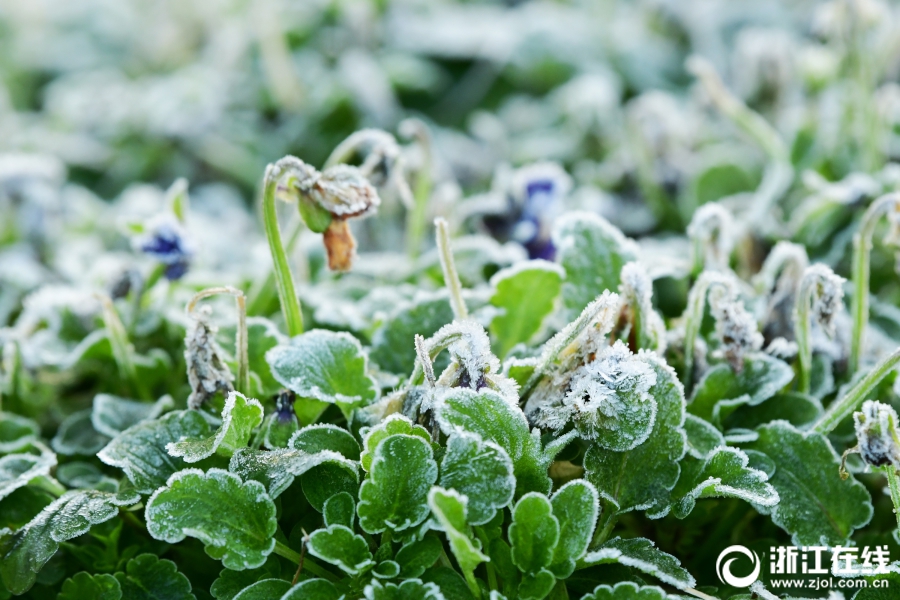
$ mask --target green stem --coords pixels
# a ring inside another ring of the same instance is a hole
[[[859,407],[869,394],[900,362],[900,347],[874,367],[868,374],[851,387],[843,397],[833,403],[812,428],[813,432],[827,434],[834,430],[842,420],[849,416]]]
[[[58,498],[64,494],[67,490],[62,484],[53,478],[48,476],[41,476],[29,482],[29,485],[40,488]]]
[[[688,304],[685,312],[684,323],[684,373],[683,382],[687,393],[693,387],[693,374],[695,345],[696,339],[699,335],[705,311],[707,294],[713,286],[722,286],[727,287],[730,283],[726,277],[717,272],[705,271],[700,276],[691,289],[688,298]]]
[[[440,260],[446,285],[450,293],[450,303],[456,320],[464,320],[468,318],[468,311],[462,296],[462,287],[455,264],[450,243],[449,229],[446,220],[442,218],[435,219],[437,244],[439,252]]]
[[[900,530],[900,477],[893,465],[889,465],[883,468],[886,475],[890,491],[892,502],[894,507],[893,511],[898,524],[898,530]]]
[[[194,295],[187,305],[186,312],[191,316],[197,304],[202,299],[218,294],[228,294],[234,296],[236,301],[238,321],[236,336],[236,355],[239,387],[238,391],[246,394],[250,393],[248,338],[246,300],[244,293],[239,289],[229,286],[206,288]]]
[[[881,217],[891,212],[900,212],[900,193],[891,193],[880,197],[874,201],[864,213],[859,229],[854,238],[852,278],[854,287],[851,309],[853,317],[853,327],[848,371],[850,376],[858,370],[865,336],[865,330],[868,321],[869,303],[870,254],[872,247],[872,241],[877,223]]]
[[[618,521],[618,516],[611,504],[604,502],[603,509],[602,526],[597,529],[592,539],[590,546],[592,548],[597,548],[603,544],[608,540]]]
[[[289,336],[293,337],[302,334],[304,329],[301,310],[286,252],[283,245],[280,231],[278,226],[275,193],[279,179],[283,174],[283,168],[276,163],[268,165],[266,170],[263,199],[263,215],[264,225],[273,261],[274,273],[281,306]]]
[[[104,321],[116,363],[123,378],[131,383],[133,390],[140,399],[151,400],[150,394],[138,376],[133,357],[134,349],[128,339],[126,330],[120,319],[111,299],[107,295],[99,293],[95,295],[101,303]]]
[[[488,580],[489,589],[492,591],[499,589],[496,573],[492,562],[486,562],[485,564]],[[489,544],[489,540],[482,527],[474,527],[478,539],[482,542],[482,548],[487,551]]]
[[[795,336],[798,349],[799,379],[798,388],[801,393],[808,394],[810,389],[810,378],[812,363],[812,351],[809,313],[813,294],[815,290],[812,278],[805,276],[802,280],[795,301]]]
[[[302,564],[304,569],[315,576],[323,578],[334,583],[339,581],[338,577],[312,560],[309,556],[303,557],[299,554],[281,542],[276,540],[274,553],[298,565]]]
[[[248,292],[247,309],[248,315],[262,315],[271,301],[272,297],[272,290],[276,287],[274,270],[270,269],[266,273],[264,277],[257,279]],[[300,237],[301,232],[304,228],[304,224],[302,219],[298,219],[296,224],[288,239],[286,246],[286,251],[288,255],[292,254]]]
[[[432,162],[431,139],[426,125],[417,119],[407,119],[401,126],[401,130],[405,127],[411,129],[422,150],[423,158],[421,167],[416,174],[415,187],[413,191],[414,204],[412,209],[407,215],[407,254],[412,259],[416,259],[419,255],[426,229],[427,211],[432,189]]]

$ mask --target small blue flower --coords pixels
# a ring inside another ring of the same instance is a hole
[[[278,420],[283,423],[291,421],[295,414],[293,406],[296,399],[296,396],[294,392],[289,390],[283,390],[276,398],[276,415]]]
[[[146,226],[144,233],[133,241],[136,249],[152,257],[166,266],[164,276],[170,280],[177,280],[184,276],[189,267],[190,259],[194,252],[193,248],[187,238],[186,233],[181,225],[173,215],[164,215],[150,221]]]

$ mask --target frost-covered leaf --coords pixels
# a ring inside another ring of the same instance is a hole
[[[630,450],[646,441],[652,430],[658,409],[656,399],[648,392],[656,382],[656,372],[650,361],[644,360],[645,354],[633,355],[629,348],[620,340],[598,352],[592,361],[575,369],[571,374],[564,393],[557,399],[552,399],[539,406],[535,419],[538,424],[560,431],[569,423],[573,424],[579,436],[605,449],[620,452]]]
[[[326,450],[337,452],[349,460],[360,460],[360,446],[354,437],[346,430],[332,424],[315,424],[303,428],[294,434],[289,442],[288,447],[311,454]]]
[[[395,413],[388,416],[381,422],[365,431],[363,437],[363,449],[359,457],[362,468],[366,471],[370,470],[375,450],[380,442],[391,435],[402,434],[416,436],[430,442],[431,436],[425,428],[412,422],[409,418],[399,413]]]
[[[91,418],[91,423],[96,431],[111,438],[140,422],[157,418],[166,411],[174,408],[174,402],[170,395],[164,396],[154,403],[135,401],[107,394],[99,394],[94,397]]]
[[[68,456],[73,455],[94,455],[109,442],[110,438],[98,432],[94,427],[91,420],[92,410],[87,409],[70,414],[60,425],[55,436],[51,441],[52,448],[59,454]]]
[[[389,315],[373,335],[371,357],[382,369],[392,373],[406,374],[412,371],[416,356],[414,344],[414,335],[419,334],[426,338],[431,337],[443,326],[453,320],[454,316],[446,292],[424,295],[412,302],[400,305]]]
[[[277,555],[271,554],[262,567],[237,571],[225,568],[220,571],[219,575],[210,588],[210,594],[217,600],[232,600],[239,592],[260,580],[278,577],[281,573],[281,566]]]
[[[600,585],[595,588],[593,592],[582,597],[581,600],[674,600],[679,597],[669,595],[663,589],[656,586],[639,586],[635,583],[631,582],[620,582],[614,586],[604,585]]]
[[[7,588],[15,594],[25,593],[34,584],[37,573],[59,548],[59,543],[79,536],[85,533],[94,525],[105,522],[117,515],[119,504],[114,494],[92,490],[79,490],[66,493],[46,507],[26,525],[16,531],[0,530],[0,552],[2,556],[0,563],[0,575]]]
[[[784,420],[801,429],[811,424],[823,414],[823,408],[821,402],[815,397],[797,392],[786,392],[777,394],[769,400],[757,405],[742,405],[723,422],[726,430],[736,427],[754,429],[758,426],[778,420]]]
[[[481,543],[474,539],[467,521],[467,498],[452,490],[448,490],[435,486],[428,493],[428,505],[435,518],[446,535],[450,544],[451,550],[464,573],[473,571],[479,564],[491,560],[482,552]]]
[[[367,357],[358,340],[348,333],[323,330],[312,330],[290,340],[289,344],[276,346],[267,352],[266,358],[277,381],[294,392],[302,399],[306,398],[349,406],[360,406],[372,403],[378,397],[378,388],[374,379],[368,374]]]
[[[557,578],[564,579],[570,576],[574,570],[576,563],[586,552],[592,537],[599,512],[599,496],[594,486],[584,479],[570,481],[557,490],[551,498],[552,512],[559,523],[560,531],[559,540],[555,548],[552,561],[548,568]]]
[[[581,562],[585,565],[592,565],[616,563],[631,567],[648,574],[678,589],[692,588],[696,586],[696,581],[681,565],[675,557],[656,548],[653,542],[644,538],[623,539],[618,537],[604,543],[599,549],[588,553]]]
[[[246,447],[255,428],[262,423],[264,412],[262,405],[256,399],[249,399],[239,392],[229,392],[222,413],[222,422],[215,434],[197,438],[187,437],[175,442],[167,443],[166,448],[171,456],[183,458],[186,463],[194,463],[216,454],[229,457],[239,449]]]
[[[63,582],[61,590],[56,600],[120,600],[122,596],[122,590],[120,584],[113,575],[105,574],[98,574],[92,575],[86,572],[80,572]]]
[[[697,499],[715,497],[735,497],[760,506],[771,507],[778,503],[779,495],[768,481],[768,477],[764,472],[748,467],[749,459],[745,453],[738,449],[730,447],[719,447],[705,459],[699,459],[689,456],[682,461],[682,474],[676,487],[673,491],[673,514],[678,518],[685,518],[693,509]]]
[[[532,492],[523,496],[516,504],[512,513],[513,521],[509,528],[508,534],[512,550],[512,560],[521,571],[527,574],[536,574],[549,566],[553,560],[556,546],[560,535],[560,523],[554,515],[551,502],[542,494]]]
[[[794,544],[800,546],[828,545],[835,546],[847,542],[854,530],[867,525],[873,514],[871,498],[865,487],[851,476],[845,481],[839,475],[840,459],[826,437],[818,433],[803,433],[784,421],[777,421],[759,428],[759,440],[748,447],[763,453],[773,461],[775,470],[769,481],[780,497],[779,503],[769,509],[759,507],[760,512],[769,512],[774,523],[791,534]]]
[[[117,436],[105,447],[97,455],[105,464],[122,469],[137,491],[143,494],[151,493],[163,485],[172,474],[186,466],[182,459],[171,456],[166,449],[167,445],[185,438],[201,438],[210,434],[210,428],[207,422],[198,411],[176,411],[165,415],[159,419],[142,422],[126,430]]]
[[[120,572],[115,576],[121,586],[123,598],[127,600],[196,600],[190,582],[186,576],[179,571],[175,563],[169,560],[160,559],[154,554],[141,554],[129,560],[124,573]]]
[[[398,584],[382,582],[374,580],[364,588],[364,594],[365,600],[446,600],[440,589],[435,583],[429,582],[425,583],[417,579],[411,579]]]
[[[355,534],[348,526],[333,524],[324,529],[318,529],[311,534],[308,543],[309,553],[329,563],[337,566],[352,576],[355,576],[371,568],[375,563],[366,541],[362,536]]]
[[[726,442],[724,437],[720,431],[708,422],[691,414],[687,414],[684,425],[687,438],[687,450],[689,454],[695,458],[702,459],[706,458],[715,450],[720,446],[724,446]]]
[[[453,489],[469,498],[467,515],[469,524],[481,525],[491,520],[498,509],[505,507],[512,500],[515,490],[515,481],[512,462],[506,452],[495,443],[483,440],[475,434],[461,432],[453,435],[448,439],[446,449],[440,468],[440,486],[446,489]]]
[[[277,394],[282,387],[273,376],[266,359],[266,353],[279,344],[287,344],[287,338],[279,332],[276,326],[270,321],[262,317],[248,317],[247,322],[248,356],[251,381],[250,395],[257,398],[264,398]]]
[[[313,467],[300,477],[304,493],[315,509],[322,511],[326,501],[333,495],[343,491],[350,492],[355,496],[359,485],[359,476],[356,468],[349,470],[343,462],[326,461],[321,464]],[[309,454],[315,454],[325,451],[335,452],[355,463],[359,459],[360,449],[356,439],[347,431],[332,424],[318,424],[305,427],[296,433],[289,442],[288,447]]]
[[[692,414],[719,425],[738,407],[745,404],[755,406],[771,398],[791,381],[794,375],[793,369],[785,362],[767,354],[757,352],[748,354],[744,357],[743,368],[737,372],[729,365],[724,363],[716,365],[706,372],[696,386],[691,400],[688,405],[688,411]]]
[[[405,578],[415,578],[419,577],[438,560],[443,548],[439,539],[432,534],[424,536],[421,540],[409,542],[398,551],[395,557],[396,562],[400,565],[401,575]]]
[[[556,248],[558,261],[565,268],[566,278],[562,286],[562,296],[569,320],[573,319],[593,300],[605,290],[618,290],[622,266],[637,259],[637,246],[617,229],[601,217],[593,213],[579,212],[569,212],[556,221],[552,237]]]
[[[566,273],[558,265],[542,260],[531,260],[501,270],[492,277],[490,283],[494,291],[489,303],[503,311],[492,319],[489,330],[496,341],[495,347],[499,356],[504,357],[514,345],[528,342],[539,330],[543,321],[552,311]]]
[[[164,487],[156,491],[148,500],[145,512],[148,532],[155,538],[171,543],[179,542],[187,536],[195,537],[204,543],[206,552],[213,558],[222,560],[225,567],[236,570],[259,567],[275,546],[274,534],[277,527],[274,504],[266,493],[263,485],[255,481],[242,482],[239,477],[220,469],[210,469],[206,474],[197,469],[186,469],[171,476]]]
[[[339,600],[342,596],[338,591],[334,584],[324,579],[310,579],[300,582],[289,590],[282,596],[280,600]]]
[[[291,588],[290,582],[282,579],[270,578],[255,582],[238,593],[233,600],[267,600],[279,598]]]
[[[0,412],[0,454],[16,452],[22,449],[40,437],[40,428],[38,424],[32,420],[13,413],[5,412]]]
[[[254,480],[264,484],[271,499],[277,497],[293,483],[295,477],[300,476],[317,466],[326,463],[334,464],[355,478],[357,473],[357,463],[346,458],[337,452],[326,450],[311,454],[298,450],[280,448],[268,451],[241,448],[230,458],[229,471],[236,474],[244,481]]]
[[[342,525],[352,530],[354,526],[356,507],[355,500],[351,494],[345,492],[341,492],[330,497],[325,503],[323,509],[323,518],[326,526],[337,525]]]
[[[404,434],[395,434],[384,439],[377,445],[368,476],[360,488],[357,511],[361,528],[368,533],[379,533],[388,529],[398,532],[416,526],[428,516],[429,510],[427,504],[428,491],[437,479],[438,471],[437,465],[433,458],[431,445],[421,438]]]
[[[613,452],[592,444],[584,458],[586,477],[596,488],[602,498],[614,504],[620,513],[644,509],[651,518],[663,517],[669,511],[669,492],[676,484],[680,471],[678,462],[686,453],[686,436],[684,431],[685,407],[683,387],[672,369],[661,359],[650,353],[642,353],[642,357],[656,370],[656,383],[648,392],[655,398],[658,407],[657,417],[652,431],[646,442],[627,452]]]
[[[49,476],[51,469],[57,465],[56,456],[42,445],[38,448],[39,454],[27,453],[10,454],[0,458],[0,500],[37,478]]]
[[[528,423],[521,409],[496,392],[486,389],[476,391],[464,388],[451,388],[439,399],[437,405],[437,419],[444,433],[465,432],[475,433],[485,440],[492,441],[504,449],[513,462],[517,496],[530,491],[549,492],[551,484],[546,472],[553,457],[542,452],[538,429],[533,435],[529,430]]]

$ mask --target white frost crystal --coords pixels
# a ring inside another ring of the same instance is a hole
[[[709,296],[710,308],[716,322],[717,335],[721,341],[720,351],[736,371],[740,371],[743,365],[743,358],[746,353],[761,348],[763,341],[763,336],[759,333],[755,319],[744,307],[733,286],[716,286],[710,290]]]
[[[693,240],[697,253],[703,252],[703,264],[705,269],[716,270],[724,270],[728,267],[729,258],[735,242],[735,228],[733,216],[729,211],[719,204],[710,202],[697,209],[687,229],[687,234]],[[699,261],[699,257],[695,256],[695,261]]]
[[[560,401],[546,404],[539,409],[537,421],[540,425],[559,430],[572,423],[583,439],[595,440],[604,447],[620,451],[632,448],[646,440],[655,419],[656,405],[648,390],[656,383],[656,373],[648,363],[632,354],[626,345],[620,341],[601,352],[594,361],[577,369]]]
[[[878,402],[869,400],[863,404],[861,412],[854,413],[854,421],[860,454],[865,462],[872,466],[878,467],[890,464],[900,470],[900,442],[897,431],[897,413],[891,406]]]
[[[834,318],[843,305],[842,301],[844,293],[843,288],[844,279],[836,274],[828,267],[822,264],[815,264],[808,268],[804,274],[804,280],[815,286],[812,296],[811,314],[814,320],[822,325],[823,329],[830,335],[834,335]]]
[[[221,359],[222,352],[215,340],[216,328],[207,321],[211,310],[207,305],[192,314],[194,321],[186,336],[185,345],[185,357],[191,393],[188,399],[188,407],[197,409],[208,399],[220,391],[224,394],[233,391],[232,382],[234,378],[229,368]]]

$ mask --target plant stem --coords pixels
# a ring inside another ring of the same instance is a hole
[[[449,228],[445,219],[438,218],[434,221],[436,228],[436,236],[440,259],[446,285],[450,293],[450,303],[456,320],[464,320],[468,318],[468,311],[462,296],[462,286],[455,265],[450,244]]]
[[[900,530],[900,477],[897,472],[896,468],[892,465],[888,465],[883,468],[887,479],[893,506],[893,511],[898,524],[898,530]]]
[[[60,482],[53,478],[48,476],[42,476],[44,477],[39,477],[29,482],[29,485],[35,486],[48,492],[57,498],[63,495],[67,490]]]
[[[405,128],[409,128],[421,147],[423,155],[421,167],[417,172],[413,194],[414,203],[413,208],[407,215],[407,254],[412,259],[417,258],[421,250],[422,242],[426,228],[427,210],[432,188],[432,151],[430,135],[426,125],[420,120],[412,118],[401,123],[401,131]]]
[[[843,397],[833,403],[812,428],[813,432],[827,434],[834,430],[842,420],[850,415],[860,406],[867,396],[900,362],[900,347],[879,363],[864,377],[851,387]]]
[[[795,301],[795,336],[798,349],[799,379],[798,388],[801,393],[808,394],[810,389],[810,378],[812,362],[812,352],[810,327],[810,307],[815,289],[815,283],[813,278],[803,276]]]
[[[305,570],[314,575],[335,583],[339,581],[338,577],[312,560],[310,557],[301,555],[276,539],[274,553],[298,565],[302,563]]]
[[[293,337],[303,333],[303,321],[300,306],[288,260],[282,241],[281,234],[278,226],[275,193],[279,179],[283,173],[283,168],[276,163],[266,166],[263,200],[263,215],[264,225],[273,261],[273,267],[281,306],[289,336]]]
[[[266,272],[265,276],[256,280],[251,286],[248,292],[247,309],[247,314],[253,316],[262,315],[265,308],[271,302],[272,294],[272,288],[276,287],[274,271],[271,269]],[[292,253],[304,227],[304,221],[300,218],[289,235],[287,243],[285,247],[288,255]]]
[[[693,373],[695,346],[695,341],[699,334],[705,312],[707,293],[714,286],[721,286],[726,287],[730,285],[730,281],[720,273],[711,271],[704,271],[689,292],[688,301],[684,319],[684,370],[683,383],[687,393],[693,386]]]
[[[853,238],[853,254],[852,277],[854,289],[851,308],[853,319],[853,327],[848,371],[851,376],[859,367],[866,327],[868,322],[869,302],[870,255],[872,248],[872,240],[877,223],[882,216],[892,212],[900,213],[900,193],[890,193],[882,196],[875,200],[864,213],[859,229]]]
[[[491,562],[485,563],[488,580],[489,590],[499,590],[498,582],[495,570]],[[489,543],[487,536],[482,527],[475,527],[475,533],[482,544],[482,548],[486,551],[488,549]]]
[[[590,545],[591,548],[597,548],[606,542],[614,529],[618,521],[618,515],[613,507],[610,503],[604,502],[603,507],[602,526],[596,530]]]
[[[112,348],[113,354],[122,377],[131,383],[133,389],[139,399],[148,400],[152,398],[138,376],[133,358],[134,348],[128,339],[126,330],[120,319],[112,301],[107,295],[98,293],[94,295],[101,303],[104,321]]]
[[[245,294],[239,289],[229,286],[206,288],[194,295],[186,307],[186,312],[191,316],[198,302],[203,299],[218,294],[228,294],[234,296],[236,301],[238,321],[236,336],[236,355],[238,375],[239,391],[249,395],[250,387],[247,316]]]

